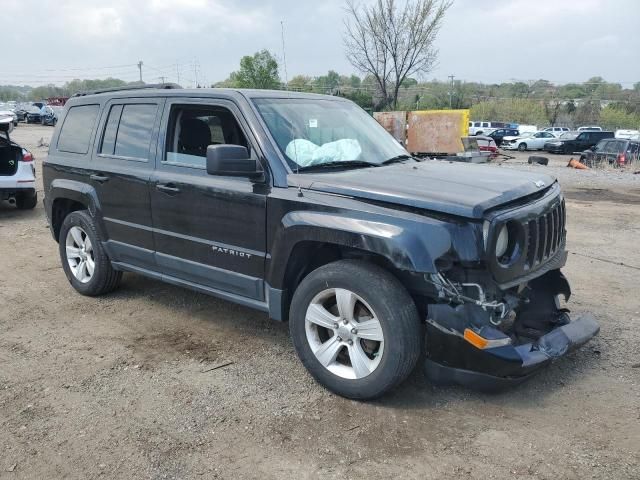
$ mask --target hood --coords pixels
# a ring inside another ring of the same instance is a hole
[[[545,174],[456,162],[429,160],[419,163],[407,163],[378,167],[336,171],[324,173],[293,174],[289,176],[289,184],[313,191],[331,193],[425,209],[468,218],[481,219],[486,211],[498,206],[547,189],[555,182],[554,178]]]

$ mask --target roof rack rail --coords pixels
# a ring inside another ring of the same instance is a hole
[[[179,85],[174,83],[164,83],[162,84],[149,84],[128,86],[108,88],[100,89],[89,91],[78,92],[73,95],[73,97],[78,97],[97,94],[103,93],[123,91],[133,90],[150,89],[179,89],[183,88]]]

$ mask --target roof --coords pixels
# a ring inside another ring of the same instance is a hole
[[[163,85],[150,85],[107,89],[88,92],[82,92],[74,95],[70,101],[77,103],[77,99],[102,98],[153,97],[210,97],[236,99],[279,98],[306,99],[344,101],[350,101],[341,97],[311,93],[296,92],[281,90],[271,90],[224,88],[208,88],[186,89],[174,84],[167,84]]]

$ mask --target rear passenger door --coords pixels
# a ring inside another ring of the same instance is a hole
[[[137,98],[133,99],[115,99],[108,102],[103,110],[96,143],[97,147],[93,159],[90,180],[98,195],[108,239],[106,243],[106,249],[112,261],[147,270],[156,270],[154,240],[152,231],[151,204],[149,190],[149,181],[154,166],[161,109],[165,100],[159,99]]]
[[[179,98],[167,101],[163,117],[155,171],[151,183],[151,194],[157,263],[164,274],[178,283],[187,283],[213,290],[260,301],[264,300],[264,265],[266,254],[266,200],[269,190],[268,181],[239,177],[210,176],[206,170],[206,152],[208,145],[223,144],[241,145],[247,147],[252,158],[260,159],[256,143],[239,111],[232,102],[224,100]]]

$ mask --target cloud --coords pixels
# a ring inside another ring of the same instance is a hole
[[[621,42],[620,36],[609,34],[593,38],[590,38],[583,42],[583,46],[589,48],[608,48],[617,47]]]
[[[137,61],[144,60],[143,76],[146,81],[157,81],[160,76],[190,86],[197,80],[205,85],[224,79],[239,66],[240,58],[265,48],[280,57],[282,52],[280,22],[284,20],[288,75],[321,75],[332,69],[345,74],[353,73],[353,69],[345,55],[342,39],[345,0],[90,0],[1,0],[3,18],[10,18],[13,26],[29,25],[29,35],[9,35],[3,46],[3,67],[0,71],[0,83],[64,83],[75,76],[99,78],[111,75],[130,81],[138,78]],[[599,75],[612,80],[640,80],[640,69],[635,48],[640,42],[640,33],[636,25],[640,12],[640,0],[616,0],[615,7],[603,0],[455,0],[436,42],[439,51],[438,66],[428,77],[444,79],[452,73],[460,80],[500,82],[515,79],[546,78],[553,81],[578,81]],[[370,3],[376,0],[355,0]]]
[[[542,29],[547,28],[551,25],[564,24],[566,28],[572,28],[568,20],[580,17],[593,15],[604,6],[603,0],[580,0],[576,1],[562,0],[537,0],[533,2],[529,0],[512,0],[508,2],[502,2],[489,12],[490,16],[502,25],[510,29],[523,28],[531,28]]]
[[[116,8],[110,7],[105,7],[93,8],[85,6],[75,6],[72,8],[65,8],[66,13],[65,17],[66,19],[65,23],[69,30],[78,36],[103,37],[113,37],[117,36],[123,32],[124,19],[120,12]]]

